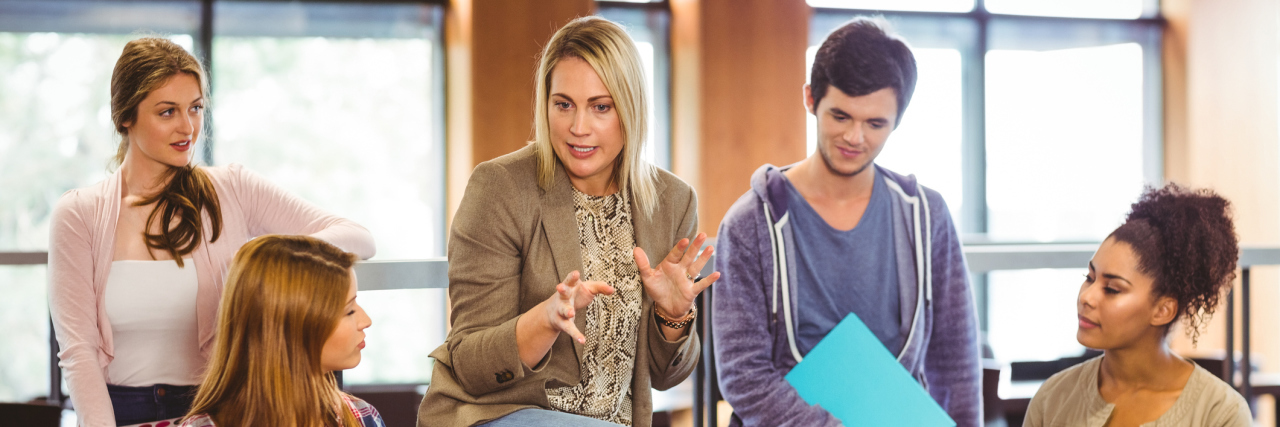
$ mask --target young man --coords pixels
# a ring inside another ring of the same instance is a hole
[[[715,355],[721,390],[734,411],[733,425],[764,426],[833,426],[842,424],[823,408],[807,404],[783,377],[846,315],[855,313],[959,426],[981,426],[981,371],[976,314],[960,244],[946,205],[938,192],[919,185],[913,176],[902,176],[873,163],[900,121],[914,90],[917,75],[914,58],[906,44],[888,31],[885,21],[860,17],[833,32],[819,49],[804,96],[807,110],[817,117],[818,150],[805,160],[787,167],[762,166],[751,178],[751,189],[732,206],[719,229],[716,268],[724,274],[713,295]],[[857,425],[857,420],[843,420],[846,425]]]

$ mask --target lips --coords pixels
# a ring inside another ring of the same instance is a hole
[[[572,144],[567,144],[570,148],[570,153],[576,158],[580,159],[584,159],[589,157],[598,151],[599,147],[591,146],[576,145]]]
[[[1092,321],[1082,315],[1078,315],[1078,324],[1079,328],[1084,329],[1091,329],[1098,328],[1101,326],[1096,322]]]
[[[846,157],[856,157],[862,154],[864,152],[856,149],[839,147],[837,145],[836,149],[840,152],[840,154]]]
[[[182,152],[189,150],[191,146],[191,140],[183,140],[185,141],[180,141],[169,145],[176,150]]]
[[[358,349],[364,349],[366,345],[364,340],[362,340],[358,345]]]

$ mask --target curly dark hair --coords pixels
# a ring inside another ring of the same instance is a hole
[[[1140,270],[1154,279],[1154,294],[1159,297],[1167,296],[1175,298],[1179,307],[1174,322],[1181,318],[1187,327],[1187,334],[1196,343],[1202,326],[1207,324],[1226,289],[1234,280],[1239,251],[1229,201],[1208,189],[1188,189],[1175,184],[1169,184],[1161,188],[1147,187],[1138,201],[1133,204],[1124,224],[1111,233],[1110,238],[1129,244],[1137,255]]]

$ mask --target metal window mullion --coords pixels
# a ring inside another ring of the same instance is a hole
[[[206,99],[211,98],[214,82],[213,57],[212,53],[213,41],[213,17],[214,13],[213,0],[201,0],[200,21],[195,46],[205,67],[207,86],[210,93],[206,95]],[[213,151],[212,124],[212,116],[213,102],[207,102],[204,114],[204,133],[202,153],[204,165],[214,165]]]
[[[964,129],[962,139],[962,190],[964,199],[961,222],[962,232],[985,235],[989,229],[989,220],[987,198],[986,126],[985,79],[986,69],[985,56],[989,48],[989,25],[990,17],[985,8],[984,0],[975,0],[974,19],[977,27],[976,40],[962,60],[962,125]],[[990,286],[990,273],[972,274],[980,330],[985,334],[989,330]]]

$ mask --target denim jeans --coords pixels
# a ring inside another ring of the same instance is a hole
[[[620,427],[616,424],[583,416],[569,413],[542,409],[528,408],[517,411],[495,420],[480,425],[477,427],[510,427],[543,426],[586,427]]]
[[[163,384],[157,384],[152,386],[136,387],[120,386],[108,384],[107,388],[112,403],[117,425],[128,425],[170,419],[184,416],[190,410],[195,396],[196,386],[178,386]]]

